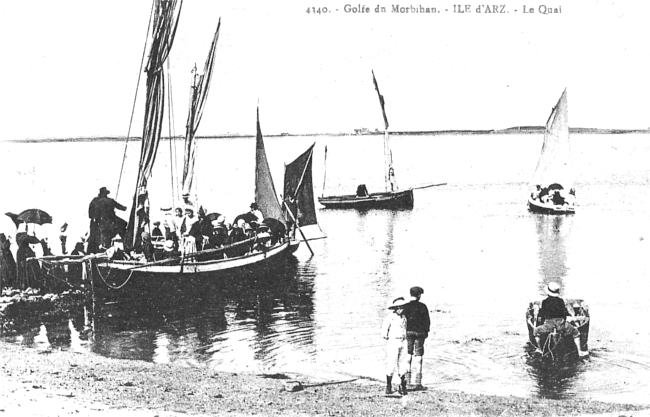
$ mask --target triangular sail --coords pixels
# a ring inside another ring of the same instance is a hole
[[[305,226],[317,224],[316,212],[313,192],[312,169],[312,160],[314,143],[310,148],[292,162],[285,167],[284,184],[284,198],[288,205],[293,211],[297,209],[297,213],[293,212],[293,216],[298,220],[298,226]]]
[[[265,218],[274,218],[286,224],[286,221],[280,205],[274,185],[265,150],[264,143],[261,131],[259,119],[259,108],[257,114],[256,156],[255,187],[255,202]]]
[[[553,108],[546,124],[543,146],[536,169],[531,181],[531,186],[539,185],[542,187],[547,187],[552,184],[560,184],[564,189],[569,190],[574,187],[574,178],[571,166],[571,153],[569,132],[567,94],[566,88],[555,107]]]
[[[146,103],[139,168],[132,208],[129,219],[125,244],[131,248],[139,241],[143,226],[149,222],[149,203],[147,185],[155,160],[162,130],[164,111],[165,85],[164,66],[171,50],[179,19],[183,0],[157,0],[154,9],[151,45],[148,63],[145,71],[147,75],[147,84]]]
[[[196,67],[194,73],[194,82],[191,90],[190,101],[190,105],[186,127],[186,133],[184,147],[184,162],[182,180],[182,193],[186,196],[195,196],[195,191],[193,187],[194,171],[197,149],[197,143],[195,136],[199,126],[208,95],[215,58],[216,48],[219,36],[220,26],[220,18],[218,24],[204,67],[203,74],[197,77]]]

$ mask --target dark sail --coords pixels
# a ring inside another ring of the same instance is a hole
[[[261,131],[259,119],[259,110],[258,108],[257,115],[256,157],[255,186],[255,201],[258,205],[259,209],[265,218],[274,218],[286,224],[286,221],[278,200],[270,170],[265,150],[264,143]]]
[[[143,226],[149,222],[149,203],[147,185],[155,160],[162,130],[164,112],[165,82],[164,65],[169,55],[175,35],[182,5],[182,0],[157,0],[154,9],[150,51],[148,63],[145,71],[147,75],[146,91],[146,102],[139,168],[131,212],[127,229],[127,235],[125,241],[125,246],[132,247],[139,241]]]
[[[284,184],[284,199],[292,210],[292,214],[298,221],[298,226],[305,226],[317,224],[315,205],[313,192],[312,169],[313,144],[310,148],[292,162],[285,167]]]
[[[197,150],[197,144],[195,138],[201,119],[208,94],[214,64],[216,49],[220,28],[220,19],[204,66],[203,74],[199,76],[197,82],[197,74],[195,69],[195,81],[192,87],[190,102],[190,107],[186,127],[186,134],[184,148],[184,163],[182,181],[182,191],[183,195],[192,195],[194,191],[192,186],[194,177],[194,169]]]

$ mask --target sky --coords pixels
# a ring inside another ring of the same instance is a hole
[[[571,127],[646,129],[650,127],[650,47],[649,4],[639,1],[506,1],[506,14],[475,13],[481,2],[467,2],[470,13],[453,13],[453,3],[436,0],[421,3],[310,1],[219,1],[185,0],[169,63],[172,80],[174,134],[184,135],[192,66],[202,67],[219,18],[222,22],[213,81],[198,136],[255,133],[255,109],[258,104],[264,134],[352,132],[356,128],[382,129],[383,122],[371,75],[373,69],[385,100],[390,130],[405,131],[465,129],[501,129],[519,125],[543,125],[563,90],[567,88]],[[135,96],[151,7],[151,1],[26,0],[0,2],[0,117],[3,121],[0,140],[105,137],[141,136],[144,87]],[[440,13],[391,13],[392,4],[434,6]],[[345,4],[368,6],[371,13],[345,13]],[[561,13],[540,14],[540,7],[561,8]],[[328,13],[307,13],[308,7],[327,7]],[[387,13],[373,13],[377,6],[386,7]]]

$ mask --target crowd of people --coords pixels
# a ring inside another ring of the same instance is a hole
[[[535,190],[531,194],[531,199],[534,200],[539,201],[544,204],[553,204],[558,206],[569,205],[573,205],[575,202],[575,189],[571,188],[568,192],[559,184],[553,184],[548,187],[543,187],[539,184],[535,186]]]
[[[107,253],[111,259],[124,259],[151,262],[207,250],[221,248],[254,237],[258,245],[267,243],[273,245],[286,238],[286,226],[278,220],[269,218],[265,219],[257,204],[252,202],[249,212],[236,217],[232,223],[227,222],[225,216],[215,213],[208,214],[203,207],[196,208],[185,195],[182,207],[160,209],[163,213],[163,221],[154,221],[151,225],[147,224],[135,233],[139,237],[133,247],[125,247],[124,238],[126,234],[127,223],[116,214],[114,210],[127,210],[124,206],[109,197],[110,191],[102,186],[98,196],[93,199],[89,206],[90,229],[87,247],[89,253]]]

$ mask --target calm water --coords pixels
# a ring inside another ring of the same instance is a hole
[[[79,349],[107,356],[158,362],[175,362],[231,371],[314,373],[335,380],[352,376],[383,380],[383,344],[378,332],[388,301],[417,284],[425,289],[422,301],[431,308],[432,333],[426,344],[424,383],[430,388],[527,397],[580,398],[620,402],[649,403],[650,393],[650,329],[639,320],[648,315],[648,270],[650,147],[649,135],[572,135],[579,211],[569,218],[531,214],[526,209],[527,182],[536,164],[542,139],[539,135],[476,135],[468,136],[393,136],[393,151],[398,182],[403,186],[447,182],[446,186],[415,191],[415,208],[410,211],[361,211],[319,210],[319,221],[328,238],[312,242],[313,258],[304,246],[283,264],[259,274],[185,283],[148,280],[135,281],[131,292],[98,296],[93,304],[46,322],[34,321],[18,336],[7,339],[30,346],[45,342],[66,349]],[[36,232],[53,236],[63,220],[71,224],[71,236],[85,232],[87,204],[101,186],[107,186],[122,204],[130,205],[138,147],[130,145],[119,195],[116,190],[124,144],[111,142],[30,144],[0,143],[0,170],[3,180],[2,213],[36,206],[53,214],[56,228],[46,225]],[[382,149],[380,136],[270,137],[265,143],[278,190],[282,189],[282,164],[293,159],[315,140],[314,169],[315,193],[320,196],[325,178],[326,194],[351,193],[364,181],[372,192],[382,185]],[[592,321],[589,342],[592,356],[584,362],[554,365],[531,362],[524,314],[529,301],[543,297],[543,288],[550,279],[562,283],[564,296],[584,299],[590,306]],[[206,140],[200,143],[199,182],[202,204],[231,218],[246,210],[253,197],[254,139]],[[169,143],[165,142],[151,183],[152,208],[170,203]],[[324,179],[324,146],[328,146],[327,173]]]

